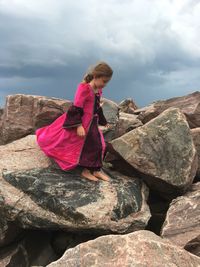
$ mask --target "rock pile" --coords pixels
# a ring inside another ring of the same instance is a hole
[[[36,144],[35,129],[49,124],[66,111],[71,104],[70,101],[39,96],[19,95],[8,95],[4,109],[0,109],[0,248],[0,266],[82,266],[126,266],[188,266],[200,266],[200,163],[200,93],[196,92],[187,96],[156,102],[149,106],[139,109],[131,99],[125,100],[118,104],[103,98],[103,108],[105,116],[112,127],[108,129],[101,127],[106,140],[109,144],[104,164],[104,170],[110,177],[109,183],[104,181],[92,182],[81,178],[79,169],[66,172],[61,170],[51,159],[46,157]]]

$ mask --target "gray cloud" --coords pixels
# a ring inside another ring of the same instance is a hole
[[[114,71],[113,79],[105,90],[105,97],[109,97],[117,102],[127,97],[133,97],[140,107],[156,100],[186,94],[199,89],[199,75],[200,39],[198,31],[200,25],[199,18],[200,5],[199,1],[172,1],[168,0],[164,1],[152,0],[130,1],[109,0],[105,2],[94,0],[88,0],[76,2],[62,0],[58,1],[48,0],[40,1],[10,0],[0,0],[0,34],[1,38],[0,47],[0,105],[4,104],[6,95],[17,93],[37,94],[72,99],[77,85],[82,78],[89,65],[93,64],[99,60],[105,60],[113,67]]]

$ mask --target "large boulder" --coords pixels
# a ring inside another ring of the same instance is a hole
[[[200,258],[191,254],[168,241],[163,239],[151,232],[147,231],[138,231],[125,235],[110,235],[99,237],[97,239],[83,243],[73,248],[66,251],[60,259],[46,266],[49,267],[60,267],[73,266],[90,267],[88,266],[99,267],[105,266],[112,267],[116,266],[135,267],[140,267],[138,266],[147,267],[151,266],[154,267],[164,267],[168,266],[185,267],[200,267]]]
[[[34,134],[0,147],[0,155],[5,155],[0,162],[0,209],[4,211],[5,219],[9,221],[17,221],[21,228],[65,229],[71,231],[77,231],[103,233],[124,233],[145,228],[150,217],[150,213],[146,201],[148,194],[148,189],[140,180],[135,177],[128,177],[117,172],[109,170],[105,170],[111,178],[109,182],[102,181],[94,182],[81,178],[79,169],[66,172],[61,170],[54,166],[50,160],[42,153],[36,143]]]
[[[175,244],[184,247],[187,243],[193,239],[198,237],[200,232],[200,182],[192,185],[190,190],[184,195],[177,198],[172,201],[166,215],[166,218],[161,231],[161,236],[167,238]]]
[[[143,109],[139,110],[135,110],[135,114],[136,114],[140,113],[138,117],[144,124],[146,123],[157,116],[165,110],[171,107],[179,108],[185,115],[189,124],[190,128],[193,128],[200,127],[200,115],[199,117],[200,111],[200,92],[198,91],[197,91],[193,93],[185,96],[172,98],[167,100],[154,102],[154,103]]]
[[[193,181],[197,170],[198,164],[197,155],[188,124],[182,112],[178,109],[174,108],[170,108],[148,123],[125,134],[111,142],[112,147],[125,161],[135,169],[140,172],[143,178],[152,189],[162,193],[162,195],[171,198],[186,191]]]
[[[8,95],[6,99],[6,103],[3,114],[0,132],[1,132],[1,144],[5,144],[9,142],[13,141],[35,132],[36,129],[49,124],[66,111],[71,104],[70,101],[54,98],[50,98],[42,96],[25,95],[21,94],[14,95]]]
[[[200,179],[200,127],[192,129],[191,128],[191,132],[194,144],[197,152],[198,158],[198,167],[196,175],[198,180]]]

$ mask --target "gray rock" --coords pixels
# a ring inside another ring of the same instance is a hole
[[[194,144],[197,152],[198,158],[198,167],[196,175],[198,180],[200,180],[200,127],[198,128],[191,129],[191,132]]]
[[[104,127],[100,126],[100,128],[102,131],[104,135],[105,140],[108,142],[112,141],[113,139],[117,138],[126,133],[134,129],[143,125],[141,121],[137,119],[137,115],[121,112],[120,111],[118,120],[116,120],[115,124],[111,124],[109,128]]]
[[[115,124],[117,122],[118,118],[119,108],[117,104],[115,102],[105,98],[102,98],[102,106],[104,115],[106,118],[108,122],[108,123],[113,124]]]
[[[111,178],[109,182],[103,182],[101,181],[93,183],[90,181],[85,180],[80,177],[80,172],[76,170],[66,172],[59,170],[47,168],[48,169],[36,169],[18,172],[3,172],[3,178],[9,183],[30,197],[34,204],[50,214],[54,214],[57,220],[51,216],[44,216],[44,213],[39,212],[35,214],[35,210],[27,215],[26,206],[30,202],[26,202],[25,207],[22,206],[15,217],[22,227],[34,227],[50,229],[61,228],[73,231],[77,231],[103,233],[124,233],[140,229],[144,229],[150,217],[149,209],[146,204],[147,192],[147,188],[142,184],[140,180],[133,177],[126,177],[110,170],[109,175]],[[4,201],[0,202],[0,208],[6,206],[6,215],[8,220],[12,220],[12,211],[17,208],[7,204],[4,196],[3,196]]]
[[[141,121],[137,119],[137,115],[125,113],[124,112],[120,112],[119,115],[119,119],[116,125],[115,132],[115,136],[113,137],[117,138],[130,131],[139,127],[143,125]]]
[[[195,238],[199,235],[200,231],[200,181],[199,183],[193,184],[190,189],[186,194],[175,199],[171,202],[170,206],[166,215],[166,219],[163,225],[161,232],[161,236],[167,238],[175,244],[183,247],[191,240]]]
[[[169,266],[184,267],[200,267],[200,258],[191,254],[186,251],[163,239],[151,232],[147,231],[138,231],[125,235],[110,235],[99,237],[97,239],[83,243],[73,248],[66,251],[60,259],[46,266],[49,267],[64,267],[68,266],[73,267],[90,267],[88,266],[99,267],[105,266],[112,267],[117,266],[132,267],[165,267]]]
[[[114,140],[111,143],[115,151],[119,153],[130,165],[140,172],[148,185],[155,190],[163,194],[163,196],[169,197],[173,197],[178,194],[184,192],[192,183],[196,173],[198,163],[197,162],[197,155],[188,124],[184,116],[179,109],[171,108],[162,113],[156,118],[143,126],[133,130]]]
[[[157,116],[165,110],[171,107],[179,108],[185,115],[189,124],[190,128],[193,128],[200,127],[200,115],[199,117],[200,111],[200,92],[196,91],[195,93],[189,94],[185,96],[172,98],[167,100],[154,102],[153,104],[148,106],[147,108],[144,108],[140,110],[136,110],[135,113],[136,114],[140,113],[139,114],[138,119],[140,119],[144,124],[146,123]]]
[[[6,103],[3,116],[2,117],[1,144],[5,144],[12,141],[34,133],[36,129],[49,124],[66,111],[72,102],[64,100],[55,98],[50,98],[42,96],[37,96],[18,94],[16,95],[11,95],[7,96]]]
[[[125,113],[134,114],[134,111],[138,109],[138,107],[133,100],[134,99],[129,98],[127,99],[126,99],[120,102],[119,105],[120,111]]]
[[[0,161],[0,209],[5,213],[5,219],[12,221],[17,221],[20,226],[26,228],[63,229],[78,231],[89,231],[109,233],[111,232],[122,233],[140,229],[144,229],[150,217],[150,213],[146,201],[148,195],[148,191],[145,185],[139,179],[132,177],[127,177],[117,172],[106,170],[111,177],[111,181],[107,182],[99,181],[98,183],[83,179],[80,175],[80,170],[74,170],[70,172],[65,172],[55,168],[51,161],[40,150],[36,143],[34,134],[0,147],[0,156],[4,155]]]

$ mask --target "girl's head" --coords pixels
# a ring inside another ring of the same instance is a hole
[[[104,87],[109,80],[111,79],[113,72],[113,71],[109,65],[107,63],[103,62],[99,62],[94,66],[90,67],[88,72],[85,75],[83,79],[83,80],[85,83],[89,83],[92,81],[93,81],[100,86],[97,87]]]

